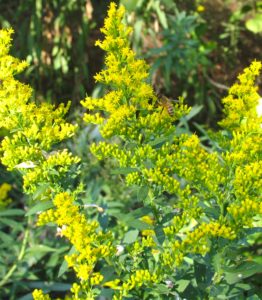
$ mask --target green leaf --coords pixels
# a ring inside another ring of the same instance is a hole
[[[122,222],[130,227],[132,227],[136,229],[143,230],[148,229],[152,229],[152,226],[138,219],[140,218],[151,213],[151,209],[147,207],[141,207],[143,208],[139,208],[134,211],[127,214],[116,212],[113,211],[109,214],[115,217]]]
[[[24,229],[21,223],[20,223],[8,218],[0,218],[0,222],[7,226],[12,227],[12,229],[17,229],[22,231]]]
[[[160,5],[160,1],[156,1],[154,7],[155,5],[155,10],[158,16],[160,22],[164,29],[167,29],[168,28],[167,19],[164,11],[162,9],[161,11]]]
[[[121,2],[125,7],[127,10],[127,11],[131,12],[135,10],[136,7],[139,0],[121,0]]]
[[[169,294],[170,290],[166,285],[162,284],[157,284],[155,289],[155,293],[156,292],[160,294]]]
[[[48,252],[54,252],[58,250],[56,248],[52,248],[45,245],[33,245],[35,246],[31,246],[27,251],[27,253],[33,254],[31,255],[37,254],[41,252],[47,253]]]
[[[245,229],[246,234],[250,235],[253,234],[258,233],[262,233],[262,227],[252,227],[254,228],[249,228]]]
[[[152,226],[140,220],[134,219],[131,220],[127,221],[126,220],[125,224],[132,228],[138,229],[139,230],[143,230],[152,229]]]
[[[45,211],[55,206],[53,205],[52,201],[45,201],[43,202],[37,203],[36,205],[29,209],[29,210],[26,214],[26,216],[28,216],[36,214],[36,213]]]
[[[62,264],[59,269],[58,276],[59,277],[61,277],[68,269],[68,265],[66,261],[64,260]],[[73,246],[68,253],[68,255],[75,253],[76,251],[75,247]]]
[[[168,136],[162,136],[155,138],[152,142],[151,140],[148,144],[152,146],[157,146],[165,143],[172,140],[172,139],[174,135],[175,134],[171,134]]]
[[[32,293],[31,292],[21,297],[17,298],[17,300],[32,300]]]
[[[98,216],[98,220],[100,225],[102,229],[107,229],[109,222],[109,218],[107,214],[103,213],[104,214],[99,214]]]
[[[68,265],[66,261],[64,260],[59,269],[58,276],[58,278],[62,276],[68,269]]]
[[[235,267],[229,268],[231,267],[224,267],[224,269],[226,272],[235,273],[241,273],[249,276],[255,274],[253,273],[261,272],[261,265],[258,264],[253,262],[245,262],[240,265]]]
[[[190,281],[189,280],[185,280],[184,279],[176,281],[177,288],[176,289],[179,293],[183,293],[190,283]]]
[[[45,293],[46,292],[55,291],[60,291],[62,292],[67,291],[71,288],[71,284],[56,282],[50,282],[36,281],[33,281],[29,282],[25,282],[28,287],[32,289],[43,289]]]
[[[159,243],[160,244],[162,245],[165,239],[165,234],[163,230],[163,227],[161,226],[157,226],[159,227],[156,227],[154,231],[155,231],[156,237]]]
[[[206,266],[203,264],[201,264],[196,261],[194,261],[194,271],[197,284],[200,289],[202,288],[206,281]]]
[[[140,208],[139,208],[135,210],[128,214],[130,217],[134,218],[138,218],[142,217],[151,213],[153,211],[148,207],[142,207]]]
[[[3,242],[4,244],[5,242],[5,246],[11,243],[15,243],[14,242],[13,238],[9,235],[1,231],[0,232],[0,238]]]
[[[261,264],[258,264],[254,262],[245,262],[239,266],[232,268],[224,267],[225,273],[225,277],[226,281],[230,284],[233,284],[243,279],[251,276],[257,273],[260,273],[262,269],[262,268]]]
[[[141,202],[145,200],[148,194],[149,190],[148,186],[143,186],[138,190],[137,195],[138,202],[139,201]]]
[[[202,110],[203,106],[201,105],[197,106],[199,105],[194,105],[196,106],[193,106],[189,113],[189,114],[184,117],[186,120],[187,121],[188,121],[194,117]]]
[[[18,209],[6,209],[8,210],[0,211],[0,217],[3,216],[21,216],[25,214],[24,210]]]
[[[214,269],[217,273],[221,273],[222,271],[221,262],[222,264],[222,254],[220,253],[215,253],[217,254],[213,255],[212,260],[212,262]]]
[[[108,266],[104,267],[100,270],[100,272],[103,276],[104,277],[103,281],[105,282],[110,281],[115,279],[116,275],[114,275],[115,271],[114,267]]]
[[[127,232],[124,237],[123,242],[123,243],[128,244],[134,243],[137,239],[139,232],[138,230],[131,230]]]
[[[107,289],[103,288],[102,287],[100,295],[99,296],[104,298],[102,299],[113,299],[113,297],[114,291],[112,289],[106,288]]]
[[[50,188],[50,184],[41,184],[37,189],[35,193],[33,195],[33,200],[37,200],[39,198]]]
[[[133,34],[134,46],[138,45],[137,46],[138,50],[139,48],[139,42],[141,38],[141,33],[144,22],[144,20],[143,19],[139,19],[135,22],[134,27]]]

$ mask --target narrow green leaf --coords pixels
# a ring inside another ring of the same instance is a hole
[[[164,11],[161,10],[160,5],[160,1],[158,5],[155,5],[155,9],[158,16],[160,22],[164,29],[167,29],[168,28],[167,19],[165,14]]]
[[[68,265],[66,261],[64,260],[61,266],[60,267],[58,274],[58,277],[61,277],[68,269]],[[73,246],[68,253],[68,255],[72,254],[76,252],[75,247]]]
[[[43,202],[38,203],[30,209],[29,210],[26,214],[26,216],[28,216],[36,214],[36,213],[45,211],[55,206],[53,205],[52,201],[45,201]]]
[[[32,255],[37,253],[37,254],[41,252],[56,252],[57,250],[56,248],[52,248],[45,245],[35,245],[31,247],[27,250],[27,253],[33,254]]]
[[[201,105],[198,106],[198,105],[194,106],[193,106],[188,115],[187,114],[184,118],[188,121],[194,117],[202,110],[203,106]]]
[[[160,244],[162,245],[163,241],[164,243],[165,238],[165,234],[163,230],[163,227],[161,226],[159,226],[155,228],[155,232],[157,240],[159,243]]]
[[[173,136],[173,133],[172,135],[166,136],[162,136],[157,138],[152,141],[151,141],[148,143],[152,146],[156,146],[160,144],[162,144],[171,140]]]
[[[61,292],[67,291],[71,288],[71,284],[66,283],[54,282],[35,281],[34,281],[30,281],[32,282],[20,282],[25,284],[30,288],[35,289],[35,288],[39,289],[43,289],[45,292],[56,291],[63,291]]]
[[[17,229],[22,231],[24,229],[21,223],[20,223],[8,218],[0,218],[0,222],[7,226],[12,227],[12,229]]]
[[[3,242],[5,245],[6,246],[9,244],[14,243],[14,241],[12,237],[12,236],[9,235],[1,231],[0,232],[0,238]]]
[[[18,209],[9,209],[1,211],[0,212],[0,217],[3,216],[21,216],[25,214],[24,210]]]
[[[62,264],[59,269],[58,276],[58,278],[62,276],[68,269],[68,265],[66,261],[64,260]]]

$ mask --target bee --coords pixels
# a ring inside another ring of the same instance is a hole
[[[174,116],[174,108],[173,103],[176,103],[180,101],[176,100],[170,99],[165,96],[164,97],[163,95],[159,97],[159,102],[158,100],[159,105],[163,107],[163,109],[165,109],[171,118],[172,117]]]

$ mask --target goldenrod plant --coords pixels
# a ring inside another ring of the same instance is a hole
[[[175,102],[164,100],[155,95],[153,88],[147,83],[148,67],[143,60],[137,59],[129,44],[130,29],[123,21],[125,13],[124,7],[111,2],[102,32],[105,36],[104,41],[98,41],[97,45],[105,51],[105,69],[95,76],[96,81],[106,85],[108,92],[103,98],[87,98],[81,102],[87,110],[83,121],[97,125],[104,140],[92,144],[90,150],[99,160],[112,159],[118,167],[114,170],[127,184],[137,190],[139,205],[136,209],[130,203],[130,211],[126,215],[119,213],[110,215],[110,211],[95,204],[83,205],[80,192],[85,188],[66,184],[66,177],[76,176],[72,168],[81,161],[66,149],[53,150],[53,146],[75,134],[76,126],[66,122],[63,118],[70,105],[61,105],[57,108],[48,104],[37,105],[30,102],[31,88],[14,79],[14,75],[24,69],[26,65],[8,54],[11,40],[11,30],[2,30],[0,34],[1,126],[10,131],[1,144],[2,162],[10,170],[17,169],[22,173],[25,193],[32,195],[37,194],[36,201],[51,204],[42,207],[37,218],[37,225],[55,224],[58,234],[72,246],[71,251],[64,257],[69,269],[74,271],[76,279],[64,299],[182,299],[223,299],[234,297],[258,297],[259,293],[254,283],[244,284],[241,280],[256,274],[261,266],[257,260],[240,253],[241,246],[249,244],[261,223],[262,175],[261,171],[262,119],[257,112],[259,98],[255,81],[261,68],[261,62],[255,61],[239,77],[239,82],[232,86],[224,101],[224,118],[220,121],[221,131],[209,133],[210,139],[204,146],[197,134],[186,131],[179,121],[191,112],[182,98]],[[38,289],[33,292],[34,300],[51,299],[51,296]],[[100,218],[101,213],[116,220],[113,224],[105,227]],[[84,212],[91,207],[97,209],[97,213],[91,218]]]

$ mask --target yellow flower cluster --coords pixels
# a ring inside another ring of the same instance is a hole
[[[115,4],[111,4],[105,26],[102,30],[106,39],[97,43],[106,53],[106,69],[95,76],[96,80],[108,86],[110,91],[102,98],[97,99],[87,98],[82,103],[88,110],[84,117],[85,121],[98,124],[103,137],[107,139],[117,136],[120,140],[103,141],[91,146],[91,151],[100,159],[110,157],[116,160],[120,167],[127,168],[126,182],[131,185],[148,186],[153,195],[152,201],[164,192],[175,197],[174,216],[163,228],[165,238],[162,247],[156,248],[156,238],[154,230],[140,232],[153,242],[148,244],[153,255],[157,255],[160,261],[171,270],[182,262],[185,255],[192,253],[207,254],[217,237],[231,240],[237,238],[238,233],[248,221],[251,227],[253,218],[260,211],[261,189],[261,116],[258,116],[256,109],[259,97],[254,83],[261,67],[261,62],[254,62],[239,77],[240,83],[234,85],[229,91],[229,96],[223,100],[225,117],[220,123],[225,130],[212,134],[217,147],[208,151],[201,143],[196,134],[176,134],[175,121],[189,112],[188,107],[183,104],[183,98],[174,108],[174,115],[170,115],[155,95],[152,89],[145,81],[148,69],[144,62],[135,58],[135,55],[129,47],[128,40],[129,29],[122,24],[124,11],[122,7],[117,9]],[[141,256],[145,249],[142,242],[136,241],[129,249],[129,253],[133,258]],[[121,290],[121,283],[117,280],[116,289]],[[216,210],[216,214],[209,213]]]
[[[56,108],[50,104],[44,103],[38,106],[29,102],[33,90],[27,85],[21,83],[13,77],[22,71],[27,65],[26,63],[9,55],[9,50],[11,43],[11,35],[13,31],[9,29],[0,31],[0,96],[1,100],[0,111],[0,127],[4,128],[11,133],[3,139],[0,149],[2,155],[1,162],[10,170],[17,168],[25,175],[32,168],[37,168],[44,163],[49,164],[48,159],[49,154],[48,152],[54,144],[58,143],[74,134],[76,126],[65,122],[64,117],[69,108],[70,104],[66,105],[62,104]],[[63,160],[71,163],[72,157],[67,153],[63,152],[68,158],[63,157]]]
[[[134,288],[135,287],[140,287],[144,284],[148,284],[153,283],[158,281],[157,275],[155,274],[149,274],[151,273],[147,270],[146,270],[140,269],[142,270],[136,270],[135,273],[130,276],[126,283],[123,283],[123,289],[124,291],[128,291]]]
[[[174,242],[167,243],[164,248],[163,252],[161,254],[160,258],[160,262],[159,262],[163,268],[166,268],[166,270],[171,270],[178,266],[182,263],[184,258],[184,254],[182,250],[181,244],[182,243],[177,240],[173,241]]]
[[[50,296],[49,295],[45,295],[42,290],[35,289],[33,293],[32,294],[34,300],[51,300]]]
[[[175,174],[193,184],[200,189],[203,193],[218,197],[219,193],[219,187],[225,183],[224,171],[219,161],[219,157],[215,154],[208,154],[200,144],[199,138],[195,135],[189,136],[183,135],[178,138],[175,137],[172,144],[166,143],[157,149],[149,144],[145,144],[129,150],[121,149],[119,145],[102,142],[92,145],[90,149],[100,160],[106,157],[111,157],[116,159],[121,167],[130,167],[134,169],[126,178],[128,184],[148,185],[170,193],[177,193],[182,197],[185,193],[188,194],[188,190],[184,190],[180,188],[179,180],[173,176]],[[203,184],[206,188],[206,193],[203,188]],[[221,199],[223,198],[221,194]]]
[[[52,146],[73,135],[77,126],[65,122],[64,117],[69,108],[70,103],[66,106],[62,104],[56,108],[52,105],[44,103],[39,106],[29,101],[32,91],[30,87],[17,81],[14,76],[26,67],[26,63],[19,61],[8,54],[10,46],[12,30],[0,30],[0,95],[1,99],[0,110],[0,126],[6,129],[9,133],[1,143],[2,162],[10,170],[17,169],[23,174],[24,184],[24,191],[30,194],[34,193],[43,184],[48,186],[46,194],[41,193],[41,199],[53,200],[54,208],[41,213],[38,220],[38,225],[42,225],[48,222],[54,222],[58,227],[60,235],[68,239],[75,248],[75,253],[66,257],[69,267],[73,268],[81,281],[79,293],[92,290],[92,286],[98,284],[103,280],[103,276],[98,272],[93,271],[99,259],[114,255],[117,251],[112,245],[112,233],[104,233],[98,229],[98,222],[94,221],[88,222],[84,214],[74,199],[75,191],[71,195],[62,191],[71,189],[69,185],[63,187],[63,183],[71,166],[79,162],[79,158],[75,157],[66,150],[52,151]],[[34,299],[43,300],[52,299],[39,290],[34,290],[33,295]],[[1,195],[5,198],[10,186],[1,185]],[[76,294],[75,299],[81,299]],[[89,299],[95,299],[91,295]]]
[[[75,157],[65,149],[65,150],[54,152],[56,153],[50,153],[46,158],[41,165],[36,165],[32,168],[29,169],[23,177],[24,181],[24,190],[29,193],[34,193],[36,190],[39,183],[44,184],[42,183],[47,182],[50,184],[50,188],[55,188],[53,189],[59,191],[59,186],[62,184],[58,181],[61,179],[67,174],[71,166],[79,162],[80,160],[79,158]],[[17,168],[21,170],[23,168],[18,165]]]
[[[257,108],[260,96],[257,92],[257,88],[254,84],[256,77],[258,76],[262,66],[261,62],[254,61],[249,68],[246,68],[243,73],[238,77],[240,82],[233,85],[229,92],[229,94],[223,101],[225,105],[224,111],[225,117],[220,123],[224,128],[231,132],[232,138],[230,141],[224,141],[225,146],[228,150],[222,155],[227,164],[236,167],[236,177],[239,177],[239,172],[243,172],[244,167],[248,173],[252,172],[252,168],[257,163],[261,164],[260,160],[261,158],[262,132],[261,124],[262,122],[262,116],[257,114]]]
[[[209,223],[204,223],[191,232],[187,234],[187,236],[185,240],[183,240],[182,245],[184,247],[188,250],[188,243],[190,246],[190,252],[194,252],[198,253],[205,254],[208,252],[207,238],[210,237],[222,237],[226,239],[235,239],[236,236],[234,231],[229,226],[220,224],[219,222],[211,222]]]
[[[262,127],[261,129],[262,118],[257,111],[260,97],[255,86],[255,80],[262,68],[262,62],[254,61],[249,68],[246,68],[242,74],[238,76],[239,82],[233,85],[229,92],[229,94],[223,101],[225,105],[224,111],[225,117],[220,123],[230,134],[232,138],[227,140],[223,139],[221,144],[228,150],[221,154],[225,163],[225,167],[229,170],[228,175],[228,181],[234,187],[227,197],[230,201],[227,210],[233,217],[232,225],[237,231],[244,226],[252,227],[254,215],[261,214],[262,176],[261,166],[262,167],[261,155],[262,143]]]
[[[256,78],[259,74],[262,67],[262,62],[254,61],[249,68],[244,69],[244,73],[238,76],[239,82],[235,84],[230,88],[229,93],[227,97],[223,99],[224,108],[224,112],[226,116],[219,124],[225,128],[232,129],[239,131],[244,128],[247,130],[254,129],[260,127],[262,119],[261,117],[258,117],[256,108],[260,97],[257,92],[258,88],[254,84]]]
[[[169,227],[164,229],[165,233],[169,238],[170,241],[164,243],[164,251],[161,253],[160,258],[161,263],[163,266],[172,270],[175,267],[179,266],[183,261],[184,257],[188,254],[196,253],[204,255],[210,251],[211,241],[212,237],[216,238],[220,237],[231,240],[236,238],[236,234],[234,230],[228,226],[222,224],[214,221],[209,223],[203,223],[196,227],[192,231],[186,230],[182,230],[178,233],[173,227]],[[181,241],[172,239],[175,235],[183,240]],[[181,227],[183,227],[183,223]]]
[[[227,208],[228,212],[233,216],[235,223],[236,224],[234,224],[236,228],[240,228],[244,225],[252,228],[253,218],[256,215],[260,215],[262,214],[262,210],[261,193],[260,195],[260,201],[257,201],[249,199],[242,200],[240,203],[236,203],[231,205]]]
[[[9,198],[8,197],[8,192],[12,189],[11,185],[7,183],[4,183],[0,185],[0,209],[3,208],[4,208],[9,204],[11,203],[11,199]]]
[[[11,35],[15,32],[11,29],[7,29],[5,30],[1,30],[0,33],[0,55],[1,59],[0,64],[0,78],[3,84],[4,80],[9,78],[13,76],[13,74],[15,74],[19,73],[24,70],[27,66],[27,63],[24,61],[20,61],[20,60],[9,55],[9,51],[11,46]]]
[[[124,140],[134,140],[153,139],[161,135],[161,133],[172,130],[172,122],[188,111],[188,107],[183,104],[183,99],[180,99],[180,103],[175,105],[176,111],[175,116],[171,116],[160,106],[156,105],[157,99],[151,86],[144,81],[148,76],[148,67],[144,61],[136,58],[134,52],[130,49],[128,37],[131,30],[122,23],[124,13],[124,9],[122,6],[117,10],[115,3],[111,3],[104,27],[101,31],[105,34],[105,40],[97,42],[97,45],[107,52],[105,60],[106,68],[94,77],[96,80],[110,86],[112,90],[104,97],[99,99],[92,99],[88,96],[81,104],[89,110],[89,114],[85,114],[84,119],[86,121],[101,125],[101,133],[105,138],[109,138],[113,136],[119,136]],[[148,110],[154,114],[148,115]],[[146,133],[150,133],[151,137]]]
[[[257,200],[260,200],[262,196],[261,190],[262,184],[262,161],[257,161],[247,164],[242,167],[238,166],[235,171],[234,187],[236,196],[239,200],[244,199],[248,196],[253,198],[257,198]]]
[[[112,244],[113,237],[111,233],[104,233],[98,229],[99,225],[97,221],[88,221],[85,216],[80,210],[80,207],[75,204],[72,196],[65,192],[56,195],[53,201],[55,207],[54,209],[50,209],[40,214],[38,220],[38,225],[43,225],[50,222],[56,223],[60,230],[60,235],[68,239],[71,244],[75,247],[76,253],[74,253],[65,257],[69,267],[73,268],[79,278],[83,281],[88,281],[91,286],[99,284],[103,280],[103,276],[101,274],[93,272],[96,265],[100,259],[115,255],[117,249]]]

